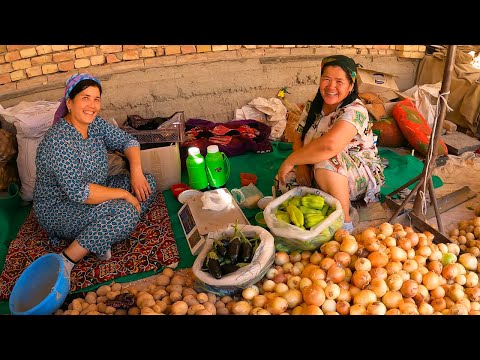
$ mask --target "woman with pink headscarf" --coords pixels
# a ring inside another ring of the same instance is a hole
[[[152,175],[143,173],[140,157],[139,142],[132,136],[98,116],[100,110],[102,88],[99,80],[88,74],[77,74],[68,79],[65,90],[65,96],[55,116],[53,127],[48,130],[37,151],[36,160],[37,171],[33,202],[33,208],[40,224],[47,232],[52,243],[58,244],[60,239],[71,240],[70,245],[61,253],[68,271],[88,253],[93,251],[101,260],[108,260],[111,255],[111,246],[128,238],[136,226],[141,216],[153,201],[156,189],[156,180]],[[108,176],[107,151],[114,150],[123,152],[129,161],[130,174]]]

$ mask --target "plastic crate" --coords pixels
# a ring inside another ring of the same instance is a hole
[[[184,131],[185,126],[184,113],[183,111],[175,113],[171,116],[155,130],[137,130],[127,124],[121,127],[128,133],[136,137],[140,144],[148,144],[170,142],[180,143],[184,141],[185,132]]]

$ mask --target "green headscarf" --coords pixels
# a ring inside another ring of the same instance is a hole
[[[351,103],[358,98],[357,69],[356,64],[352,58],[342,55],[333,55],[323,58],[321,65],[321,74],[323,74],[324,69],[329,66],[339,66],[346,72],[347,76],[353,81],[354,85],[352,91],[341,103],[340,107],[343,107]],[[324,101],[319,89],[316,95],[310,106],[305,125],[302,132],[302,140],[303,140],[307,132],[313,124],[317,114],[321,112]]]

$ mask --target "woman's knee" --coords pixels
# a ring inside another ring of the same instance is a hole
[[[152,195],[153,194],[156,192],[157,186],[157,181],[155,177],[151,174],[147,173],[145,176],[150,187],[152,191]]]

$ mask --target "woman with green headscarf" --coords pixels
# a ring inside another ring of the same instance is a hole
[[[313,101],[307,102],[299,122],[293,143],[293,151],[282,163],[277,174],[279,182],[288,189],[293,185],[317,187],[339,200],[344,212],[345,222],[343,228],[351,232],[353,227],[349,209],[352,201],[363,199],[367,204],[379,199],[380,189],[384,182],[383,166],[379,158],[366,108],[358,97],[357,68],[353,59],[342,55],[328,56],[322,60],[319,88]]]

